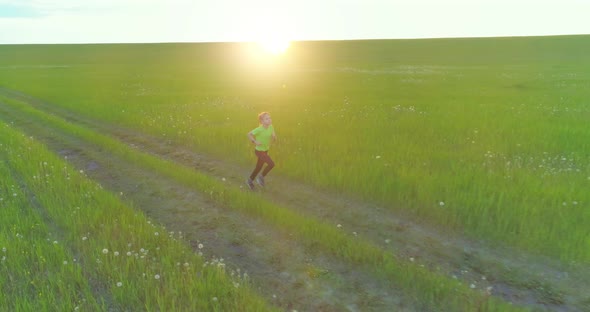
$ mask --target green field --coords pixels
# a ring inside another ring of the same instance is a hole
[[[399,251],[386,249],[376,239],[397,235],[385,225],[374,225],[375,241],[369,233],[362,239],[354,238],[375,219],[357,219],[355,235],[344,235],[329,223],[338,223],[322,214],[321,205],[306,210],[297,206],[296,194],[301,185],[312,189],[305,201],[313,202],[315,196],[343,196],[362,205],[367,216],[396,215],[449,236],[463,238],[491,248],[510,248],[538,260],[576,269],[590,263],[590,106],[590,36],[564,36],[556,37],[308,42],[295,42],[284,56],[258,58],[249,54],[245,43],[74,45],[0,45],[0,104],[3,108],[3,123],[15,122],[23,133],[34,126],[51,129],[55,138],[67,137],[94,145],[119,157],[117,161],[135,164],[207,195],[220,207],[227,207],[292,235],[306,247],[383,276],[384,280],[416,285],[399,287],[414,308],[439,306],[444,301],[449,309],[472,310],[507,310],[506,294],[492,292],[492,299],[455,282],[442,265],[431,259],[427,270],[402,260]],[[283,188],[270,194],[247,193],[240,186],[255,160],[245,133],[257,126],[256,114],[270,110],[279,140],[270,150],[277,166],[271,174]],[[200,167],[192,172],[177,158],[162,157],[150,146],[136,151],[122,141],[136,132],[173,150],[206,155],[215,162],[216,168]],[[581,310],[590,304],[590,297],[559,295],[559,291],[540,292],[549,310],[552,304]],[[82,289],[90,289],[82,272],[75,272]],[[52,220],[72,226],[65,216],[55,215]],[[7,159],[4,171],[17,166]],[[168,307],[166,301],[160,306],[157,298],[151,307]],[[43,192],[44,186],[34,186],[32,192]],[[257,310],[258,299],[252,299],[252,309]],[[59,202],[45,203],[49,210]],[[95,302],[93,307],[105,307],[105,303]],[[5,185],[19,184],[6,178]]]

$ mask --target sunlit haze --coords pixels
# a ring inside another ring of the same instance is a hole
[[[196,0],[0,0],[0,43],[86,43],[131,42],[259,42],[271,53],[279,53],[284,49],[285,41],[315,40],[383,39],[416,38],[523,36],[578,34],[590,34],[590,25],[587,21],[587,14],[590,10],[590,1],[584,0],[415,0],[340,0],[312,1],[308,0],[286,1],[254,0],[250,1],[230,0],[201,1]],[[259,41],[264,36],[273,37],[280,41]]]
[[[263,40],[258,42],[258,44],[263,52],[273,55],[276,55],[284,53],[289,47],[291,42],[285,39],[271,39],[269,40]]]

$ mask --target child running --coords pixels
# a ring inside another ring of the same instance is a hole
[[[254,179],[261,186],[265,185],[264,178],[274,166],[275,164],[268,154],[271,141],[276,141],[276,136],[272,122],[271,115],[267,112],[263,112],[258,115],[260,126],[254,129],[247,134],[249,139],[255,146],[255,154],[257,157],[257,162],[255,168],[246,182],[248,186],[251,190],[254,190]],[[267,165],[260,175],[259,174],[265,162]]]

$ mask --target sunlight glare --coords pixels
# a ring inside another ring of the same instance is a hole
[[[290,41],[286,40],[277,39],[273,39],[271,40],[262,40],[257,43],[260,49],[266,53],[274,55],[284,54],[291,44]]]

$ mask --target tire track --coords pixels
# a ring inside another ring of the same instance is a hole
[[[120,194],[123,201],[130,201],[131,205],[145,212],[147,216],[166,226],[169,231],[181,232],[194,248],[195,252],[201,252],[213,262],[222,259],[232,269],[248,273],[255,288],[272,303],[286,310],[321,311],[379,311],[386,310],[415,311],[409,301],[405,301],[400,293],[385,284],[383,280],[375,280],[369,276],[356,271],[348,264],[311,251],[293,238],[289,233],[277,230],[261,221],[214,203],[207,195],[182,185],[168,178],[142,168],[65,132],[22,116],[20,112],[5,105],[0,101],[1,119],[16,126],[25,133],[42,141],[51,149],[113,193]]]
[[[589,300],[586,290],[590,288],[588,282],[590,275],[587,269],[574,265],[568,266],[553,260],[526,254],[514,249],[496,246],[492,247],[480,242],[466,239],[420,223],[410,217],[394,213],[390,209],[361,201],[350,196],[316,189],[310,186],[275,175],[267,179],[268,185],[264,196],[289,208],[309,214],[335,226],[341,225],[342,229],[371,240],[383,248],[405,258],[462,280],[467,284],[519,305],[557,311],[582,311],[588,308]],[[0,94],[23,101],[41,110],[54,113],[68,120],[109,135],[136,148],[185,165],[194,167],[231,184],[240,185],[249,169],[199,153],[195,151],[172,145],[142,133],[82,117],[21,93],[0,88]],[[151,185],[138,186],[137,194],[158,187]],[[110,177],[110,184],[115,184],[123,178]],[[329,266],[333,259],[325,259],[320,266]],[[179,192],[173,197],[181,197],[186,193]],[[282,277],[293,277],[288,272]],[[158,217],[166,217],[164,213]]]

